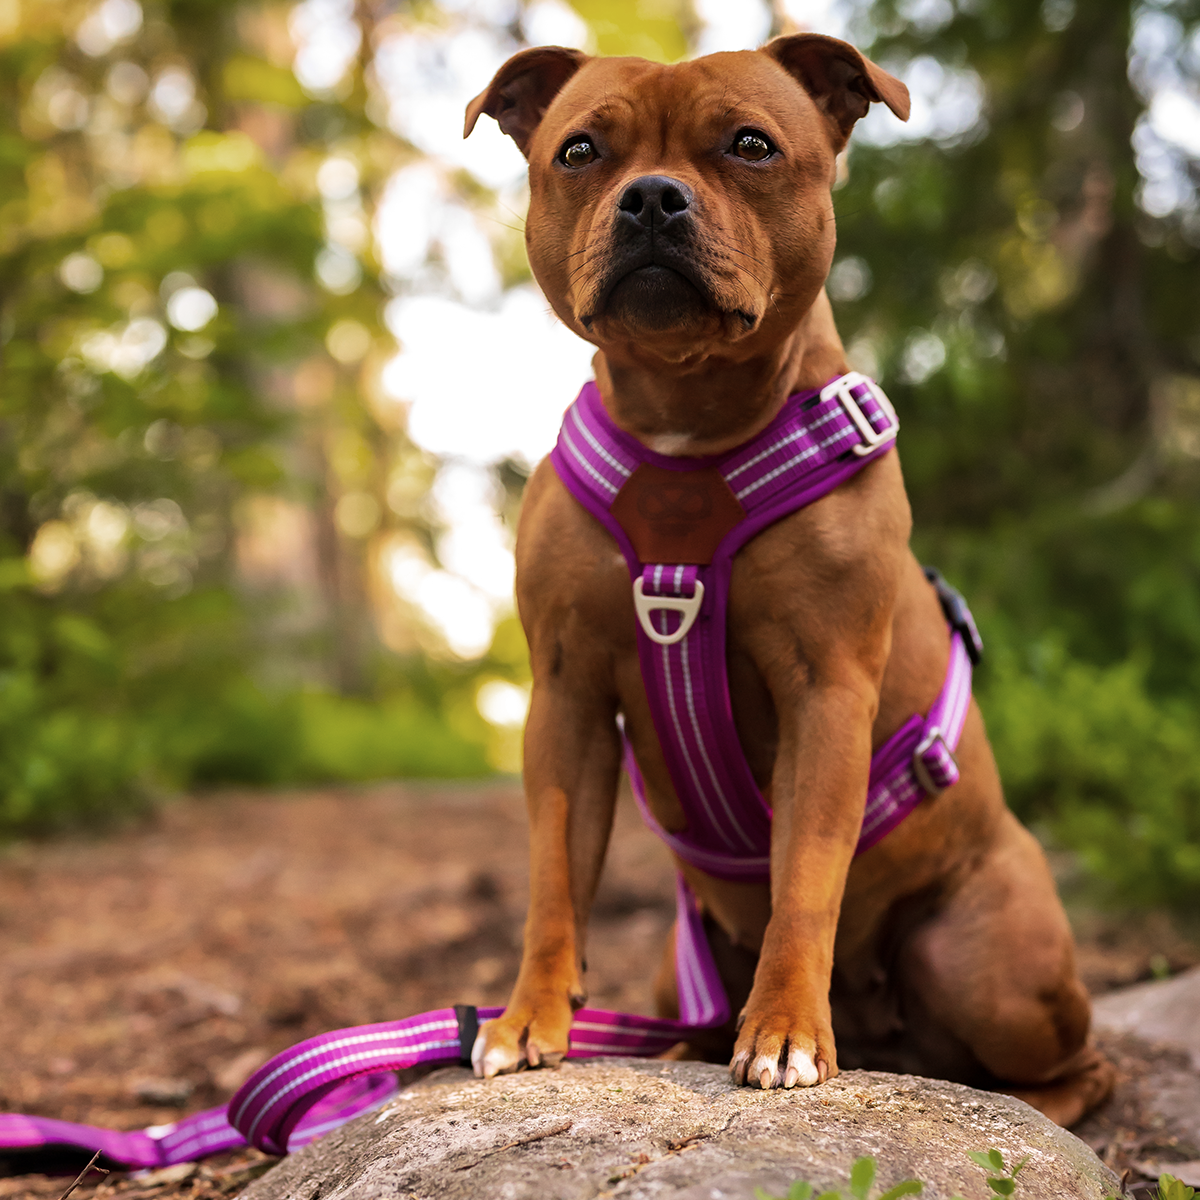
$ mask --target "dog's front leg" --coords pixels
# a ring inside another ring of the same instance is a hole
[[[586,924],[612,826],[620,759],[614,701],[604,699],[604,690],[573,675],[573,687],[560,667],[557,676],[539,682],[537,646],[533,647],[535,679],[525,743],[525,777],[530,829],[531,878],[523,958],[516,985],[504,1015],[483,1025],[471,1054],[476,1075],[487,1077],[528,1066],[555,1065],[566,1055],[573,1012],[586,1000],[583,979]]]
[[[735,1082],[770,1087],[818,1084],[838,1072],[829,997],[834,942],[843,890],[862,821],[868,779],[872,727],[878,695],[874,673],[846,663],[832,669],[828,681],[807,689],[801,701],[780,706],[780,747],[774,775],[771,880],[772,910],[751,992],[745,1008],[731,1066]]]

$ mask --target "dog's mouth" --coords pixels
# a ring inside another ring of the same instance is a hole
[[[648,331],[666,331],[690,324],[699,318],[728,315],[700,274],[684,257],[677,254],[666,255],[649,249],[632,260],[628,259],[615,267],[598,293],[591,311],[581,317],[582,324],[590,331],[596,318],[605,317]],[[737,311],[732,314],[749,329],[756,323],[756,316],[747,312]]]

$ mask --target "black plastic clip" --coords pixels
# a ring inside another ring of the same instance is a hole
[[[983,643],[972,615],[961,593],[947,582],[937,569],[927,566],[922,569],[927,579],[935,588],[945,617],[952,630],[959,633],[972,664],[978,666],[983,654]]]
[[[473,1046],[479,1031],[478,1011],[476,1006],[470,1005],[455,1005],[454,1010],[458,1027],[459,1049],[459,1059],[460,1065],[470,1067],[472,1063],[471,1056]]]

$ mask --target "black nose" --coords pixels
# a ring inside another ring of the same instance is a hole
[[[624,188],[618,201],[618,209],[628,217],[646,226],[662,226],[686,213],[694,198],[692,191],[686,184],[672,178],[660,175],[647,175],[634,180]]]

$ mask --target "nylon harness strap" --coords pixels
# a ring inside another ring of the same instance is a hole
[[[632,584],[641,671],[654,727],[671,780],[686,817],[685,831],[670,833],[656,821],[647,802],[645,784],[623,723],[624,759],[637,803],[648,826],[682,859],[717,877],[736,880],[769,879],[771,811],[754,779],[734,725],[726,665],[727,610],[733,555],[765,527],[826,495],[894,446],[899,421],[883,390],[863,375],[850,373],[788,398],[778,416],[754,439],[723,455],[685,459],[655,454],[611,422],[594,382],[586,385],[565,417],[551,461],[567,489],[613,536],[625,557]],[[877,843],[928,795],[937,795],[960,777],[954,755],[971,699],[971,665],[982,651],[977,631],[962,598],[934,572],[926,573],[937,590],[951,630],[948,668],[941,692],[926,717],[914,714],[872,756],[857,854]],[[699,1029],[725,1023],[730,1008],[702,928],[698,936],[676,939],[676,978],[682,1018]],[[697,903],[680,874],[677,883],[677,929],[699,921]]]
[[[726,666],[727,607],[733,556],[763,528],[829,493],[894,446],[898,425],[894,410],[877,383],[852,372],[817,389],[791,395],[774,421],[751,441],[721,456],[682,459],[656,454],[613,424],[593,383],[586,384],[564,420],[551,461],[568,490],[613,535],[627,562],[634,595],[640,665],[655,730],[688,827],[670,834],[655,821],[646,802],[644,782],[626,736],[624,760],[646,823],[684,860],[719,878],[760,881],[769,878],[771,811],[751,773],[734,726]],[[962,599],[940,581],[943,608],[956,603],[947,673],[941,694],[925,718],[914,714],[873,756],[857,853],[862,853],[894,827],[928,794],[935,795],[958,780],[954,755],[971,697],[971,659],[977,656],[978,637]]]

